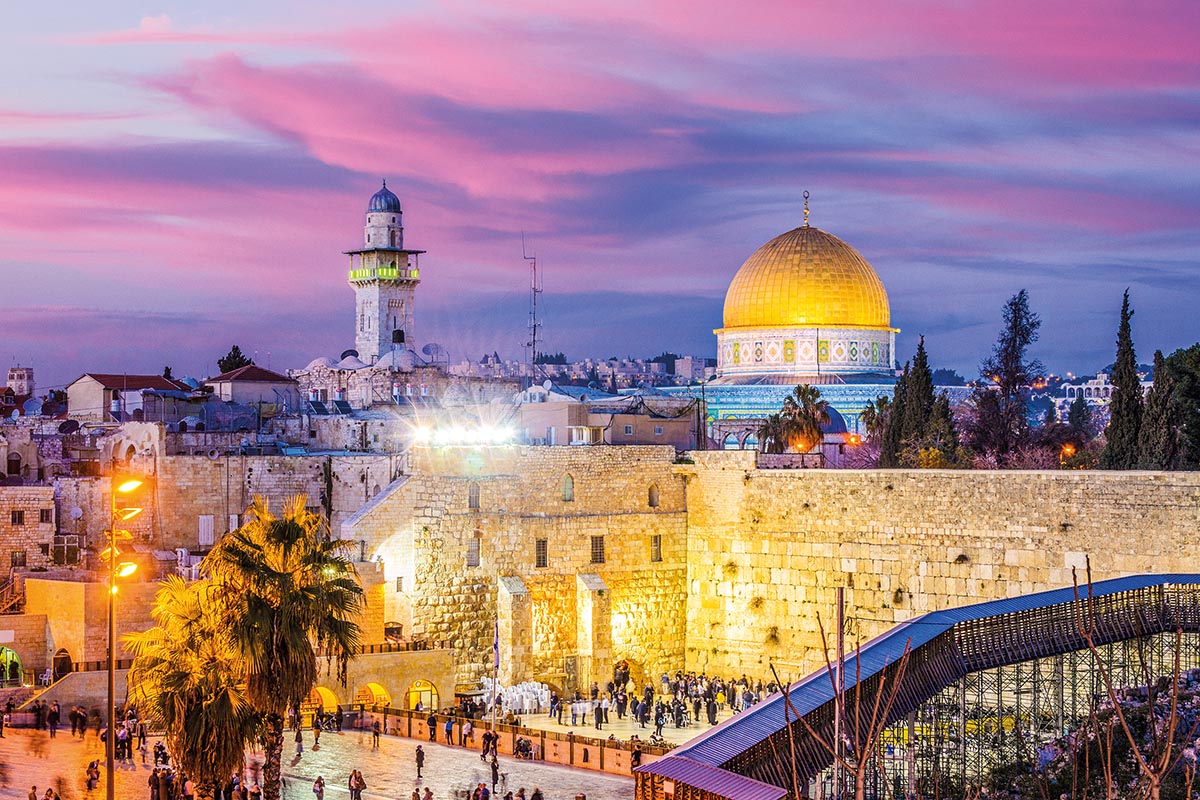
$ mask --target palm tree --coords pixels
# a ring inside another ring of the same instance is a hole
[[[800,384],[784,400],[780,414],[784,419],[788,444],[799,453],[807,453],[820,444],[823,439],[823,426],[829,424],[831,420],[829,403],[821,398],[819,388],[806,384]]]
[[[147,716],[165,727],[167,747],[183,772],[195,781],[203,796],[209,796],[243,763],[246,746],[256,737],[260,719],[248,702],[235,655],[221,634],[222,622],[210,582],[200,581],[190,585],[178,577],[169,577],[158,591],[153,611],[155,628],[122,637],[135,655],[128,677],[129,701]]]
[[[249,701],[264,717],[263,800],[280,800],[280,771],[286,710],[304,700],[316,685],[319,658],[327,658],[327,668],[335,668],[338,681],[345,686],[347,665],[358,647],[361,631],[356,621],[365,597],[349,554],[352,542],[332,539],[322,517],[306,509],[304,495],[288,500],[282,518],[273,516],[264,498],[257,496],[247,512],[247,523],[224,537],[203,560],[201,570],[212,579],[222,605],[226,640],[239,659]]]
[[[786,449],[788,443],[786,427],[783,417],[779,414],[771,414],[764,419],[757,431],[757,436],[763,453],[782,454]]]

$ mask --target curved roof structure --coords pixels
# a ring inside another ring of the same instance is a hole
[[[907,652],[909,657],[887,723],[900,719],[945,688],[977,671],[1085,649],[1086,645],[1077,627],[1079,619],[1088,619],[1097,645],[1177,631],[1200,632],[1200,574],[1135,575],[1099,582],[1078,591],[1067,588],[929,613],[902,623],[870,641],[846,659],[846,704],[851,706],[855,675],[862,684],[862,700],[867,717],[881,683],[893,681]],[[789,752],[795,752],[795,774],[805,783],[831,764],[830,755],[794,717],[800,713],[827,742],[832,739],[834,695],[833,684],[826,670],[820,670],[788,687],[787,698],[780,692],[676,749],[666,758],[637,769],[650,775],[665,776],[667,769],[681,771],[687,764],[672,767],[668,762],[677,758],[781,787],[790,786],[793,770]],[[694,769],[696,780],[712,782],[705,772]],[[702,789],[706,788],[677,775],[673,778]]]
[[[779,235],[758,248],[744,263],[731,281],[724,304],[723,321],[725,329],[744,328],[890,328],[890,311],[888,297],[882,282],[872,266],[851,246],[839,238],[820,229],[805,225]]]
[[[380,212],[389,213],[402,213],[401,204],[399,198],[387,188],[386,180],[383,180],[381,188],[370,198],[367,213],[376,213]]]

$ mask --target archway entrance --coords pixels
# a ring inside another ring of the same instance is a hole
[[[329,713],[334,712],[339,705],[336,696],[332,690],[322,686],[316,686],[309,694],[305,702],[302,706],[302,711],[309,711],[314,712],[318,710]]]
[[[22,460],[20,455],[16,453],[10,453],[7,458],[7,474],[15,476],[21,474]]]
[[[436,711],[438,707],[438,692],[431,682],[421,679],[411,684],[407,693],[407,707],[414,710],[419,702],[422,710]]]
[[[0,675],[3,679],[0,683],[6,687],[12,687],[21,686],[23,681],[23,671],[19,655],[9,647],[0,647]]]
[[[378,683],[372,682],[367,684],[356,693],[355,699],[355,703],[367,706],[387,706],[391,704],[390,694]]]
[[[52,661],[52,672],[54,681],[74,671],[73,660],[67,649],[59,649],[55,654]]]

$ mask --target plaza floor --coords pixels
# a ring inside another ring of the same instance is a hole
[[[327,784],[326,795],[330,800],[348,800],[346,784],[351,769],[361,769],[368,787],[363,796],[369,800],[409,800],[414,788],[430,787],[436,800],[454,800],[457,792],[490,780],[490,769],[481,761],[476,750],[395,737],[382,737],[379,750],[371,750],[371,735],[359,732],[323,733],[318,747],[312,747],[311,731],[305,731],[305,752],[296,758],[290,734],[285,744],[283,770],[286,800],[311,800],[313,780],[320,774]],[[0,743],[0,797],[26,798],[31,786],[37,785],[40,797],[48,786],[54,786],[64,800],[83,800],[104,797],[104,778],[97,789],[87,793],[84,780],[86,765],[95,758],[103,761],[104,749],[93,734],[82,741],[60,731],[53,741],[46,732],[7,728]],[[581,792],[591,800],[629,800],[633,794],[633,781],[628,778],[549,764],[501,757],[500,768],[503,779],[499,795],[525,787],[527,794],[539,786],[547,800],[572,800]],[[138,760],[131,764],[118,766],[116,772],[116,796],[122,800],[149,797],[147,781],[153,767]],[[420,743],[427,753],[422,780],[416,779],[415,748]],[[252,754],[251,760],[261,761],[261,754]]]

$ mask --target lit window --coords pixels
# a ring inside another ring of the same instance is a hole
[[[480,537],[475,537],[468,541],[468,548],[466,562],[467,567],[478,567],[480,564]]]
[[[596,564],[600,564],[605,563],[605,537],[602,535],[595,535],[591,537],[591,563]]]
[[[574,498],[574,484],[573,477],[569,474],[564,476],[562,483],[562,502],[573,502]]]
[[[662,537],[660,533],[655,535],[651,536],[651,549],[650,558],[651,562],[662,562]]]
[[[535,539],[535,568],[548,568],[548,540],[544,538]]]
[[[15,550],[11,552],[11,566],[14,568],[22,568],[27,566],[27,559],[25,550],[15,551]]]

